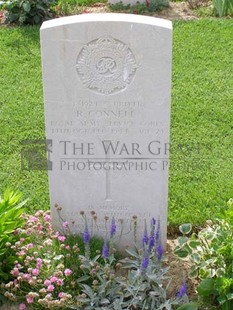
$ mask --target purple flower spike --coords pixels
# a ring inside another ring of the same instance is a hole
[[[156,221],[153,217],[151,221],[152,226],[155,226],[156,222]]]
[[[146,244],[148,244],[149,239],[148,236],[146,222],[145,225],[144,232],[142,240],[143,246]]]
[[[86,227],[83,233],[83,240],[85,244],[88,244],[90,240],[90,235],[88,231],[88,228]]]
[[[158,260],[162,260],[161,259],[163,255],[163,248],[161,243],[160,242],[157,248],[157,256]]]
[[[109,252],[107,244],[107,243],[105,240],[102,250],[102,255],[104,259],[105,257],[105,259],[109,257]]]
[[[141,271],[144,272],[145,272],[149,264],[149,259],[147,255],[144,255],[141,266]]]
[[[115,235],[116,231],[116,228],[115,219],[113,216],[110,229],[110,238],[111,238]]]
[[[157,229],[156,232],[155,237],[157,243],[160,237],[160,221],[158,221]]]
[[[149,251],[150,253],[155,244],[155,238],[152,234],[152,236],[150,236],[149,241]]]
[[[184,281],[178,293],[177,294],[177,298],[180,299],[185,295],[187,291],[187,287],[185,282]]]
[[[151,220],[151,231],[149,241],[149,251],[150,253],[152,249],[155,245],[155,227],[156,221],[153,217]]]

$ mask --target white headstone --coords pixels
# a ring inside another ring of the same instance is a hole
[[[121,245],[132,244],[134,237],[132,216],[137,216],[137,242],[141,242],[145,221],[149,224],[151,218],[160,219],[162,242],[166,241],[168,183],[168,160],[171,86],[172,28],[170,21],[150,17],[121,14],[87,14],[46,21],[41,28],[41,38],[44,96],[46,120],[46,136],[50,143],[50,159],[53,168],[49,171],[50,196],[53,224],[58,229],[62,227],[62,220],[69,222],[72,233],[80,233],[83,228],[83,220],[80,211],[85,211],[89,225],[96,226],[91,228],[104,236],[105,223],[109,229],[110,219],[114,216],[117,227],[117,235],[122,234]],[[90,211],[96,211],[98,228],[91,219]],[[54,207],[55,203],[62,207],[59,215]],[[104,220],[105,215],[109,217],[109,221]]]

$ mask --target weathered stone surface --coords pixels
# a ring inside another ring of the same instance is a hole
[[[109,228],[111,218],[115,217],[117,228],[117,235],[121,234],[121,244],[132,244],[134,239],[132,216],[137,216],[137,241],[140,243],[145,221],[149,222],[152,217],[160,219],[162,242],[166,239],[168,182],[168,163],[170,108],[172,37],[172,29],[171,22],[157,18],[120,14],[88,14],[57,19],[46,22],[41,26],[41,37],[44,95],[46,120],[46,136],[50,141],[52,168],[49,172],[50,193],[53,223],[57,228],[61,227],[61,220],[68,221],[72,232],[81,232],[85,226],[80,211],[84,211],[88,219],[89,229],[105,235],[105,227]],[[90,210],[96,212],[98,218],[97,224],[91,220]],[[59,216],[54,207],[55,203],[62,207]],[[105,216],[110,218],[106,223]]]

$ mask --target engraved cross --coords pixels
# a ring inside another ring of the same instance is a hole
[[[105,201],[112,201],[111,196],[110,175],[110,164],[109,166],[110,158],[110,154],[111,153],[107,152],[106,157],[106,163],[108,163],[109,169],[106,169],[106,196]]]

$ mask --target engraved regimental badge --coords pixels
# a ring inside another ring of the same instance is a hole
[[[135,74],[137,67],[134,55],[127,45],[122,42],[111,37],[111,36],[106,35],[98,39],[92,41],[85,45],[80,52],[77,58],[76,68],[79,76],[85,86],[85,87],[98,93],[107,94],[113,94],[125,89],[131,82]]]

